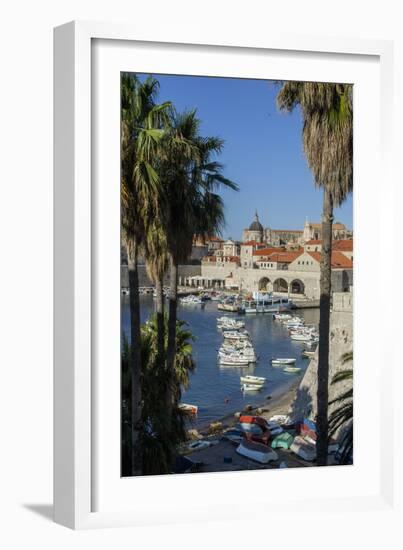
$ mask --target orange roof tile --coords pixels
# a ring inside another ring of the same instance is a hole
[[[278,252],[271,254],[268,259],[270,261],[282,263],[290,263],[292,262],[302,254],[303,254],[303,250],[297,250],[299,251]]]
[[[308,245],[313,245],[322,244],[322,240],[310,240],[305,243]]]
[[[268,256],[273,253],[276,252],[281,252],[285,250],[282,248],[270,247],[272,248],[265,248],[259,249],[254,251],[253,256]]]
[[[351,239],[344,239],[340,240],[334,240],[332,244],[332,249],[335,251],[339,251],[352,252],[353,250],[353,240]]]
[[[338,251],[333,251],[332,254],[331,264],[332,268],[342,268],[349,269],[353,268],[353,262],[342,253]],[[317,252],[306,252],[317,261],[320,262],[321,257],[321,253]]]

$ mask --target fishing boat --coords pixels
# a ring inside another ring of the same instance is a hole
[[[242,391],[246,392],[251,391],[259,391],[262,389],[262,385],[252,384],[248,383],[250,384],[242,384],[241,387]]]
[[[254,376],[250,375],[240,376],[240,380],[242,383],[251,384],[262,385],[266,382],[266,378],[262,377]]]
[[[182,411],[189,414],[196,415],[198,412],[198,406],[196,405],[188,404],[186,403],[182,403],[178,405],[178,408]]]
[[[273,365],[291,365],[296,363],[296,359],[294,358],[273,358],[272,357],[271,362]]]
[[[286,366],[284,369],[284,372],[292,373],[296,373],[301,371],[301,368],[299,367]]]
[[[249,441],[245,441],[243,440],[237,448],[236,451],[240,455],[260,463],[265,464],[269,463],[270,461],[274,461],[278,460],[278,456],[276,452],[269,447],[263,444]]]
[[[248,353],[246,352],[241,351],[237,352],[238,351],[229,352],[221,351],[221,349],[218,353],[218,356],[220,360],[226,360],[227,358],[231,358],[236,359],[245,360],[249,363],[254,363],[257,361],[257,357],[253,351]]]

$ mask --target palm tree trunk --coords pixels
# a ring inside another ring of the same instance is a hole
[[[157,335],[157,356],[156,360],[158,366],[162,367],[162,363],[164,354],[164,307],[163,286],[163,282],[162,277],[157,279],[155,284],[156,288],[156,305],[157,327],[158,334]]]
[[[178,273],[178,266],[172,255],[170,258],[170,283],[169,306],[168,336],[167,355],[167,363],[168,379],[169,383],[167,385],[167,412],[168,420],[170,420],[173,402],[172,387],[171,382],[173,377],[176,349],[176,332],[177,310],[177,295]]]
[[[131,457],[132,475],[142,475],[142,454],[140,437],[141,429],[142,412],[141,395],[141,372],[142,368],[141,353],[140,310],[139,297],[138,262],[138,250],[137,243],[133,240],[127,244],[128,271],[129,279],[129,296],[130,318],[130,352],[129,356],[131,379],[131,423],[132,429],[131,452]]]
[[[329,374],[329,342],[330,320],[331,286],[331,264],[332,242],[333,202],[331,192],[324,186],[322,229],[322,244],[320,286],[320,310],[319,333],[318,368],[317,405],[317,462],[318,466],[326,466],[328,453],[328,396]]]

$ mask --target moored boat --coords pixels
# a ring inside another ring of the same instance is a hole
[[[240,376],[240,380],[242,383],[251,384],[262,385],[266,382],[266,378],[262,377],[254,376],[250,375]]]
[[[296,363],[296,359],[294,358],[272,358],[271,361],[272,364],[277,365],[291,365]]]
[[[269,447],[263,444],[243,440],[237,448],[236,451],[240,455],[260,463],[265,464],[269,463],[269,462],[278,460],[278,454]]]
[[[263,385],[252,384],[248,383],[250,384],[242,384],[241,387],[242,391],[246,392],[249,391],[259,391],[261,390]]]
[[[292,373],[297,373],[301,371],[301,368],[299,367],[286,366],[284,369],[285,372]]]

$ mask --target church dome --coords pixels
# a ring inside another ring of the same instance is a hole
[[[256,231],[263,232],[264,229],[259,220],[257,212],[255,214],[255,218],[254,220],[249,227],[249,231]]]

